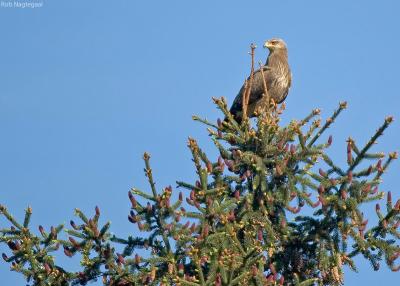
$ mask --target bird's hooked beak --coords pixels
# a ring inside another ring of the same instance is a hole
[[[271,50],[271,48],[274,46],[272,44],[269,40],[265,42],[263,46],[265,48],[267,48]]]

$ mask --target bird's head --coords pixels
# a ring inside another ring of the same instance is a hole
[[[270,51],[271,52],[277,50],[286,50],[286,43],[281,39],[277,38],[273,38],[269,40],[267,40],[264,44],[264,48],[268,48]]]

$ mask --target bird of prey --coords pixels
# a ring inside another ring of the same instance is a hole
[[[287,96],[291,85],[291,73],[288,61],[288,54],[285,42],[282,39],[274,38],[265,42],[264,47],[269,49],[269,54],[265,64],[262,68],[268,93],[269,95],[277,104],[283,102]],[[264,83],[260,69],[257,69],[254,73],[248,104],[247,113],[249,117],[255,117],[257,112],[262,112],[266,108],[268,103],[266,100],[262,100],[264,92]],[[230,109],[230,112],[238,123],[240,123],[242,119],[242,100],[245,88],[243,84]]]

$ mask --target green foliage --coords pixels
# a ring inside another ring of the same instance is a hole
[[[4,206],[0,206],[0,212],[10,223],[12,227],[0,229],[0,242],[8,244],[11,254],[3,254],[3,259],[11,264],[11,270],[22,273],[31,285],[83,285],[98,278],[102,279],[104,285],[180,285],[184,286],[227,285],[343,285],[343,268],[345,264],[355,271],[354,256],[361,255],[370,261],[373,269],[377,271],[382,259],[394,272],[400,269],[394,262],[400,255],[399,239],[400,211],[400,200],[393,205],[390,191],[387,195],[385,210],[376,204],[378,224],[370,227],[360,208],[362,204],[384,199],[384,193],[379,191],[380,178],[398,154],[390,153],[387,158],[381,153],[371,153],[370,149],[393,120],[389,116],[364,147],[359,148],[351,137],[347,141],[347,166],[339,167],[325,150],[332,144],[332,136],[325,143],[318,143],[322,135],[346,106],[344,102],[321,127],[318,108],[301,121],[292,121],[288,126],[280,126],[279,117],[282,110],[271,104],[269,112],[258,117],[255,128],[246,117],[239,126],[229,114],[225,99],[213,99],[227,118],[214,124],[198,117],[193,118],[207,125],[210,136],[221,155],[216,161],[207,157],[194,139],[189,138],[188,143],[198,178],[196,182],[176,182],[180,192],[170,186],[160,189],[156,189],[148,153],[144,154],[145,174],[149,182],[151,192],[133,189],[128,193],[131,207],[128,220],[137,226],[142,234],[120,239],[110,232],[110,223],[100,224],[100,211],[97,206],[93,217],[88,217],[77,209],[78,223],[71,221],[71,228],[53,227],[47,233],[41,225],[38,234],[28,227],[32,209],[27,209],[23,224],[18,223]],[[80,254],[82,271],[77,272],[68,271],[55,263],[54,254],[61,246],[68,257]],[[143,258],[137,253],[138,249],[149,250],[149,255]],[[115,249],[115,244],[122,244],[124,248],[120,254]],[[61,230],[66,231],[67,239],[62,239]]]

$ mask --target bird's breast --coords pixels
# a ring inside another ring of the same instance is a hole
[[[284,89],[289,87],[290,85],[291,80],[291,76],[289,68],[286,65],[280,64],[276,66],[273,73],[274,75],[273,85],[278,86],[276,87],[282,88]]]

